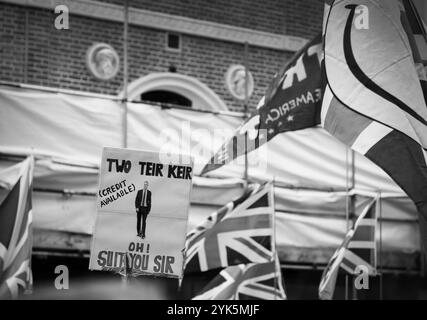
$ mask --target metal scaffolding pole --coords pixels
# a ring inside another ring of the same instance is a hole
[[[351,220],[355,213],[355,196],[350,193],[355,188],[355,151],[351,149],[346,149],[346,189],[347,193],[346,198],[346,233],[352,227]],[[349,278],[350,278],[348,274],[346,274],[345,289],[345,300],[349,300]],[[351,283],[352,293],[352,299],[355,300],[357,299],[357,293],[356,289],[354,285],[354,277],[351,277],[352,285]]]
[[[124,55],[123,62],[123,91],[124,93],[122,102],[123,108],[123,126],[122,124],[123,130],[123,147],[127,149],[128,143],[128,120],[127,122],[128,114],[128,108],[127,104],[128,96],[128,15],[129,11],[128,4],[128,0],[124,0],[124,19],[123,42],[123,57]]]
[[[244,114],[245,122],[248,118],[248,106],[249,94],[248,90],[249,70],[248,62],[249,46],[247,41],[245,41],[244,48],[244,56],[245,78],[245,89],[244,110]],[[245,151],[244,155],[245,159],[244,176],[244,180],[248,183],[248,155],[247,148],[248,144],[247,142],[248,136],[246,131],[245,136]]]
[[[124,93],[122,102],[123,108],[123,126],[122,124],[123,132],[123,147],[127,149],[128,143],[127,139],[128,123],[127,119],[128,117],[128,108],[127,104],[128,96],[128,10],[128,0],[124,0],[124,19],[123,42],[123,53],[124,57],[123,68],[123,91]],[[126,253],[125,258],[125,262],[124,271],[121,275],[122,288],[126,289],[129,283],[128,270],[128,257]]]

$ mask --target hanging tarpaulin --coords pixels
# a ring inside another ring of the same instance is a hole
[[[35,229],[92,235],[96,212],[94,197],[98,188],[98,170],[102,146],[121,147],[121,107],[119,103],[103,98],[58,94],[34,90],[0,87],[0,154],[20,155],[33,153],[35,157],[33,211]],[[311,128],[279,135],[259,148],[268,153],[267,163],[264,168],[249,166],[249,179],[261,183],[275,179],[275,200],[277,212],[277,243],[280,257],[292,261],[297,259],[289,248],[317,249],[322,250],[337,247],[345,234],[346,160],[347,147],[321,128]],[[195,112],[191,110],[163,109],[156,106],[138,103],[129,103],[128,126],[129,148],[146,148],[157,152],[168,151],[176,153],[189,149],[195,159],[193,185],[188,226],[190,230],[200,224],[215,210],[242,194],[243,167],[235,161],[209,173],[209,177],[199,177],[202,168],[222,143],[222,139],[210,139],[220,127],[223,133],[228,130],[230,137],[243,120],[235,116]],[[377,166],[360,154],[355,154],[355,188],[362,190],[381,190],[383,210],[383,248],[388,251],[399,252],[415,252],[419,250],[419,238],[416,209],[412,202],[393,181]],[[11,161],[1,158],[0,169],[15,164]],[[258,150],[249,153],[250,164]],[[93,196],[82,195],[71,191],[89,193]],[[41,190],[59,190],[54,193]],[[47,238],[40,236],[35,240]]]

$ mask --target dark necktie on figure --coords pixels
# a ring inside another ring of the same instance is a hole
[[[142,205],[141,203],[142,207],[146,207],[146,190],[143,190]]]

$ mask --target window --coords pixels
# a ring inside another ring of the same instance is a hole
[[[166,103],[171,101],[178,102],[179,105],[200,110],[213,111],[228,111],[227,105],[224,102],[214,91],[196,78],[174,72],[159,72],[147,74],[133,81],[128,85],[127,96],[129,100],[138,101],[145,100],[160,103]],[[120,97],[124,97],[124,92],[121,92]]]
[[[180,94],[171,91],[163,90],[152,90],[154,91],[149,91],[142,94],[141,95],[141,100],[144,101],[162,103],[177,105],[191,108],[192,106],[192,101],[186,97]]]
[[[179,34],[167,33],[166,34],[166,49],[172,51],[180,51],[181,49],[181,37]]]

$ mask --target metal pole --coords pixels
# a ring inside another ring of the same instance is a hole
[[[348,300],[348,282],[349,276],[346,272],[345,279],[345,300]]]
[[[127,105],[128,95],[128,0],[124,0],[124,19],[123,42],[123,54],[124,58],[123,63],[123,92],[124,92],[122,104],[124,109],[123,116],[123,134],[122,132],[123,140],[123,147],[127,148],[128,143],[127,138],[127,125],[128,109]],[[125,271],[121,278],[122,288],[125,289],[128,287],[129,278],[128,277],[128,257],[126,252],[125,257]]]
[[[247,41],[245,41],[244,48],[244,57],[245,77],[245,91],[244,110],[247,117],[248,108],[249,88],[248,89],[249,71],[249,65],[248,67],[249,60],[248,54],[249,56],[249,45]]]
[[[348,232],[349,228],[349,206],[350,208],[349,199],[349,154],[349,150],[346,148],[346,196],[346,233]],[[348,275],[346,272],[345,279],[345,300],[348,300]]]
[[[245,122],[248,118],[248,102],[249,98],[248,85],[249,76],[248,63],[248,56],[249,46],[247,41],[245,41],[244,48],[244,56],[245,78],[245,95],[244,106]],[[244,153],[245,158],[244,179],[247,183],[248,181],[248,155],[247,148],[248,144],[247,142],[248,136],[246,132],[245,135],[245,155]]]
[[[350,149],[346,149],[346,189],[347,193],[346,198],[346,231],[347,233],[351,226],[350,223],[350,217],[354,216],[355,210],[355,197],[349,195],[350,191],[355,187],[355,154],[354,150]],[[345,291],[345,299],[348,300],[349,290],[349,276],[350,275],[346,274]],[[354,285],[354,277],[351,277],[352,281],[352,299],[357,301],[357,293],[356,289]]]
[[[127,149],[128,143],[128,137],[127,133],[128,129],[128,120],[127,122],[128,114],[128,109],[127,105],[128,97],[128,12],[129,14],[128,5],[128,0],[124,0],[124,20],[123,43],[123,57],[124,55],[123,62],[123,91],[124,93],[123,98],[123,102],[122,102],[124,110],[123,115],[123,147]]]
[[[420,275],[423,279],[425,277],[426,271],[426,258],[425,251],[426,251],[423,234],[426,232],[426,228],[421,225],[421,224],[425,224],[426,222],[421,220],[421,219],[425,219],[420,215],[422,214],[418,214],[418,219],[420,234]]]
[[[28,81],[28,44],[29,16],[28,8],[26,6],[25,11],[25,31],[24,50],[24,83],[27,83]]]
[[[272,220],[273,236],[273,251],[275,267],[275,280],[274,284],[277,291],[279,291],[278,274],[279,271],[281,273],[279,256],[278,255],[277,251],[276,234],[276,226],[275,195],[274,187],[275,183],[275,176],[273,176],[273,179],[271,187],[273,191],[272,190],[273,196],[272,202],[273,212]],[[277,294],[275,291],[274,296],[274,300],[277,300]]]
[[[350,190],[354,189],[355,187],[355,152],[352,148],[351,151],[351,171]],[[352,218],[355,216],[356,210],[356,200],[354,195],[352,195],[350,199],[350,209],[349,207],[350,217],[348,218]],[[355,281],[356,277],[354,275],[352,278],[352,298],[353,300],[357,300],[357,289],[355,286]]]
[[[379,299],[382,300],[383,300],[383,268],[382,257],[383,253],[382,248],[382,203],[381,192],[380,195],[377,201],[379,201],[380,202],[378,207],[380,212],[379,211],[380,226],[379,224],[380,232],[380,237],[379,252],[379,256],[380,276],[380,286]]]
[[[122,289],[127,289],[129,282],[129,276],[128,276],[131,270],[130,262],[127,251],[125,254],[124,261],[124,269],[122,273],[121,274],[121,283]]]

